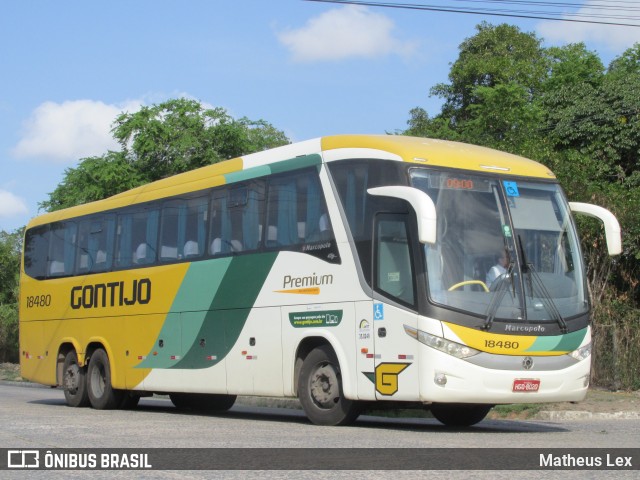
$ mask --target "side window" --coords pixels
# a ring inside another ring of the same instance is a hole
[[[267,230],[265,240],[267,248],[279,248],[299,244],[298,221],[297,186],[296,178],[290,175],[281,177],[271,179],[269,186],[269,201],[267,221]]]
[[[56,223],[50,226],[49,242],[49,250],[46,273],[48,277],[55,277],[71,275],[73,273],[75,252],[75,246],[77,231],[77,226],[75,222],[71,221]]]
[[[412,266],[411,257],[411,252],[408,234],[406,215],[379,215],[376,223],[375,288],[382,293],[408,305],[415,305],[415,277]]]
[[[178,257],[178,245],[184,245],[184,242],[180,242],[179,237],[184,237],[184,226],[182,224],[186,216],[186,206],[184,200],[172,200],[164,203],[162,210],[160,242],[159,255],[160,261],[165,262],[177,261]],[[182,227],[182,233],[179,228]]]
[[[264,181],[256,180],[216,189],[212,193],[212,201],[210,219],[211,228],[209,253],[213,255],[225,255],[256,250],[261,246],[262,220],[264,216],[265,192]]]
[[[156,207],[148,206],[142,209],[123,213],[118,215],[117,235],[116,246],[116,266],[123,268],[136,265],[149,265],[155,262],[157,254],[157,243],[159,216],[159,211]]]
[[[161,261],[174,261],[186,258],[197,258],[203,255],[205,248],[206,226],[208,202],[206,196],[189,200],[182,199],[165,202],[162,212],[159,256]]]
[[[49,236],[49,227],[46,225],[32,228],[27,231],[25,236],[24,259],[24,264],[25,272],[30,276],[37,279],[41,279],[45,278],[47,267]]]
[[[308,170],[301,172],[296,172],[273,178],[269,185],[269,197],[267,215],[267,229],[265,237],[265,244],[267,248],[286,248],[291,246],[328,241],[334,238],[317,172]]]
[[[184,243],[182,246],[182,252],[178,252],[185,258],[195,258],[200,257],[204,254],[206,250],[205,246],[207,229],[208,209],[208,197],[200,197],[187,201],[186,207],[186,218],[184,221]]]
[[[90,217],[81,221],[79,226],[77,243],[76,264],[76,272],[81,274],[106,271],[111,269],[113,262],[113,257],[115,234],[115,215],[103,215]]]

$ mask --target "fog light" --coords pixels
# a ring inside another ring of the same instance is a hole
[[[447,382],[447,378],[445,374],[441,373],[437,373],[434,379],[434,381],[437,385],[441,386],[445,386]]]

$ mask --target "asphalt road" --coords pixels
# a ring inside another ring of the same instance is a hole
[[[142,399],[138,408],[132,411],[100,411],[89,408],[81,409],[66,407],[62,390],[2,384],[0,388],[0,448],[20,449],[37,448],[230,448],[311,448],[318,449],[355,447],[385,449],[390,448],[456,448],[479,447],[490,449],[523,447],[544,448],[593,448],[604,449],[640,447],[640,420],[583,420],[556,422],[542,421],[487,420],[469,429],[452,429],[443,426],[433,419],[397,419],[363,416],[351,427],[320,427],[310,424],[301,410],[238,406],[223,414],[180,413],[167,399],[158,397]],[[284,471],[240,472],[176,471],[158,472],[91,472],[93,478],[170,478],[293,478]],[[468,472],[429,471],[425,472],[362,472],[341,473],[350,478],[448,478],[468,478]],[[557,474],[559,479],[600,478],[604,472],[574,471],[518,472],[518,478],[548,478]],[[29,478],[81,478],[89,472],[29,472]],[[341,472],[297,471],[294,478],[336,478]],[[474,478],[513,478],[514,471],[476,472]],[[638,472],[615,471],[605,473],[612,478],[636,478]],[[6,472],[0,472],[1,478],[27,478],[22,472]]]

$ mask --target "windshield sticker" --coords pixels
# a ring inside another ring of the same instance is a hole
[[[504,237],[511,238],[512,236],[511,230],[509,225],[503,225],[502,228]]]
[[[519,192],[517,184],[517,182],[509,181],[503,181],[503,184],[508,196],[511,197],[519,197]]]

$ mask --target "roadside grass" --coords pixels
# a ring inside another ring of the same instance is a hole
[[[0,380],[11,381],[24,381],[20,375],[20,365],[11,363],[0,363]]]
[[[525,403],[521,404],[516,404],[498,405],[493,408],[489,414],[488,418],[525,419],[530,418],[538,414],[546,405],[542,404],[530,404]]]

